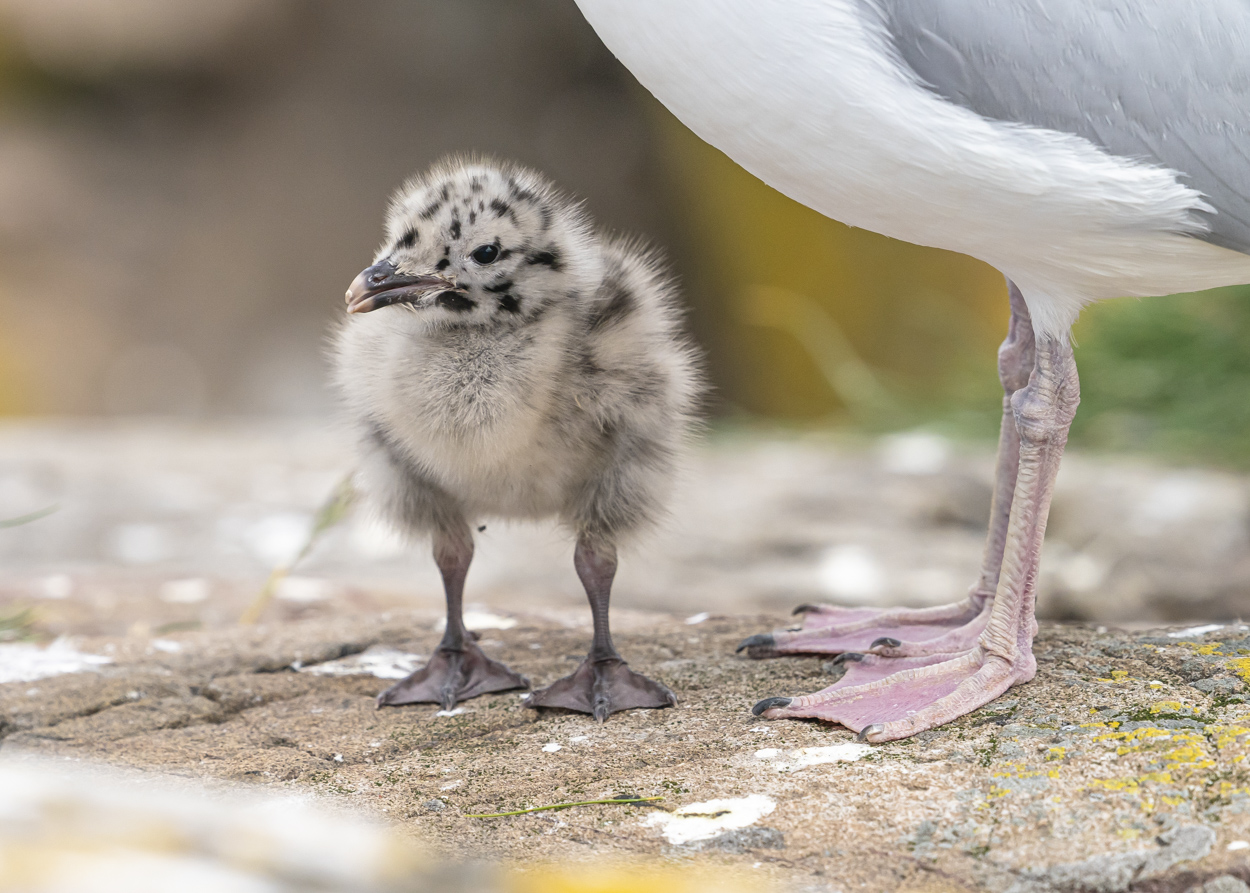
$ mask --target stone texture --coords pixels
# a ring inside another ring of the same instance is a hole
[[[783,621],[777,616],[716,614],[694,626],[675,616],[622,610],[617,617],[617,642],[635,667],[670,684],[682,701],[677,709],[620,713],[601,726],[580,715],[529,711],[512,692],[466,702],[454,716],[437,716],[433,705],[375,711],[372,698],[387,682],[370,676],[335,676],[293,671],[377,644],[426,655],[437,641],[437,614],[411,611],[306,619],[248,629],[167,633],[177,650],[151,648],[152,639],[135,636],[83,638],[79,648],[115,659],[99,671],[0,685],[0,756],[34,755],[108,762],[149,772],[305,791],[388,818],[450,860],[480,858],[573,864],[626,860],[716,866],[777,881],[782,889],[841,890],[1186,891],[1226,875],[1250,879],[1245,852],[1226,845],[1250,837],[1250,709],[1239,696],[1208,695],[1186,684],[1180,668],[1198,658],[1237,678],[1250,668],[1244,629],[1232,627],[1195,637],[1043,624],[1038,641],[1039,676],[976,714],[922,736],[869,749],[857,759],[821,763],[799,759],[805,749],[853,742],[850,732],[820,723],[762,722],[747,711],[758,697],[812,691],[828,682],[818,657],[752,661],[732,654],[743,635]],[[590,634],[584,610],[499,611],[517,625],[480,633],[484,649],[541,684],[569,671]],[[674,847],[645,820],[651,810],[753,795],[769,796],[776,809],[755,824]],[[496,819],[469,818],[473,814],[624,795],[664,797],[652,805],[599,805]]]

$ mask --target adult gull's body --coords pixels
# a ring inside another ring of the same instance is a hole
[[[966,601],[940,608],[878,610],[820,607],[807,609],[803,629],[752,637],[746,644],[759,653],[841,652],[849,669],[835,685],[811,696],[762,700],[755,710],[769,717],[814,716],[842,723],[872,742],[906,737],[976,709],[1034,674],[1034,584],[1053,483],[1079,394],[1069,330],[1083,305],[1108,297],[1153,295],[1250,282],[1250,2],[1243,0],[747,0],[577,0],[590,23],[637,78],[696,133],[781,192],[835,219],[904,240],[968,254],[992,264],[1007,276],[1012,316],[998,362],[1005,396],[995,493],[982,573]]]

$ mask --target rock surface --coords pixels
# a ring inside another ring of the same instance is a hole
[[[625,657],[678,692],[678,709],[620,714],[602,726],[574,714],[536,714],[512,692],[478,698],[443,716],[432,706],[374,710],[373,695],[427,657],[439,638],[441,596],[432,563],[359,515],[321,542],[256,628],[235,623],[270,568],[298,550],[316,506],[351,464],[343,443],[317,426],[193,426],[56,422],[0,428],[0,503],[7,517],[58,503],[58,513],[0,535],[0,753],[100,761],[202,781],[228,780],[326,796],[383,816],[450,857],[592,864],[615,858],[727,868],[795,890],[1192,891],[1231,893],[1250,879],[1250,708],[1246,707],[1250,629],[1230,621],[1248,606],[1247,481],[1243,477],[1075,455],[1064,466],[1043,561],[1042,610],[1086,623],[1043,622],[1037,645],[1039,677],[972,716],[912,740],[868,748],[836,726],[757,720],[748,710],[761,697],[811,692],[832,683],[836,669],[820,657],[751,661],[732,653],[743,636],[788,624],[794,603],[827,600],[919,605],[958,597],[977,570],[992,453],[917,433],[874,442],[828,437],[719,436],[698,453],[668,532],[624,557],[613,628]],[[485,650],[541,685],[571,671],[589,641],[589,619],[564,537],[548,527],[488,528],[468,583],[471,621]],[[642,805],[599,804],[492,819],[475,815],[626,795],[664,798]]]
[[[513,692],[484,696],[441,716],[433,705],[375,711],[372,698],[387,682],[372,675],[343,675],[367,649],[426,655],[437,641],[435,613],[408,612],[300,621],[245,630],[172,633],[156,641],[136,637],[84,639],[78,648],[113,659],[92,671],[0,685],[0,755],[32,754],[100,761],[180,776],[253,782],[285,790],[309,790],[388,817],[453,859],[488,857],[522,862],[599,862],[616,858],[726,866],[774,880],[788,890],[1178,891],[1250,881],[1250,708],[1243,703],[1243,675],[1250,671],[1250,628],[1230,626],[1201,635],[1093,630],[1071,625],[1044,624],[1038,640],[1039,676],[973,716],[907,741],[868,748],[844,730],[818,723],[761,722],[747,711],[758,697],[811,691],[832,681],[818,657],[751,661],[732,654],[739,638],[780,621],[778,617],[714,615],[695,625],[673,616],[621,611],[617,641],[637,669],[667,681],[680,696],[678,709],[620,713],[601,726],[580,715],[529,711]],[[515,626],[481,631],[482,647],[538,683],[570,671],[589,638],[584,613],[547,609],[492,616]],[[647,805],[593,805],[500,818],[475,815],[623,795],[664,798]],[[1210,694],[1193,684],[1206,679],[1225,681],[1231,694]],[[353,665],[390,673],[384,660],[356,661]]]

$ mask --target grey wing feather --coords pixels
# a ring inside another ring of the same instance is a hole
[[[928,87],[950,101],[990,118],[1078,134],[1113,154],[1163,165],[1182,174],[1182,181],[1203,194],[1216,213],[1205,215],[1211,231],[1202,237],[1215,244],[1250,254],[1250,0],[859,0],[866,12],[880,20],[902,59]]]

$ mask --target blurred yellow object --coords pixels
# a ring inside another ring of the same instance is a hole
[[[998,406],[979,381],[982,374],[996,387],[996,347],[1006,332],[1007,308],[1005,281],[997,271],[969,257],[897,241],[833,221],[773,190],[698,138],[656,104],[654,113],[672,178],[683,241],[671,249],[686,261],[695,327],[710,349],[714,373],[727,400],[753,412],[777,418],[816,417],[847,409],[856,417],[888,412],[894,402],[921,403],[966,381],[989,396],[993,413]]]
[[[745,875],[743,870],[735,871],[700,869],[681,866],[646,868],[628,865],[596,866],[578,864],[569,866],[546,866],[522,871],[514,870],[505,878],[504,889],[508,893],[766,893],[775,886],[757,875]]]

